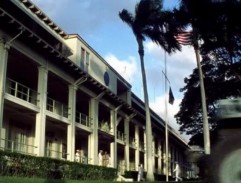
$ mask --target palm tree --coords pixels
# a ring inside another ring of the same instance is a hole
[[[204,28],[208,30],[212,27],[213,28],[212,24],[209,25],[209,23],[212,23],[215,18],[215,14],[210,11],[211,10],[210,6],[212,5],[211,0],[182,0],[181,3],[179,10],[174,10],[175,12],[175,17],[176,21],[183,25],[183,27],[187,26],[191,26],[193,30],[192,29],[193,34],[192,38],[193,38],[192,44],[194,48],[199,76],[200,87],[201,99],[202,108],[203,124],[204,144],[205,154],[210,154],[210,142],[209,127],[207,114],[206,101],[205,91],[203,79],[203,75],[200,60],[200,50],[198,42],[198,39],[200,39],[200,35],[204,35],[209,31],[205,31],[207,30],[202,31]],[[201,30],[203,34],[199,34]]]
[[[195,39],[194,46],[196,52],[199,47],[197,43],[198,38],[202,40],[201,50],[206,54],[209,54],[212,50],[216,50],[225,49],[228,54],[230,54],[230,58],[226,58],[226,60],[230,60],[231,63],[235,62],[235,59],[239,60],[240,56],[239,51],[234,48],[240,44],[239,40],[241,36],[241,26],[240,21],[235,21],[235,17],[239,17],[240,13],[241,4],[240,0],[181,0],[181,7],[182,13],[187,15],[186,17],[193,28],[195,32],[194,39]],[[207,177],[205,178],[210,178],[209,182],[234,182],[238,179],[233,172],[239,172],[240,170],[239,166],[235,166],[237,163],[237,158],[233,156],[234,152],[230,151],[223,152],[221,146],[216,145],[212,150],[211,157],[208,161],[213,165],[211,169],[207,164],[202,168],[206,171],[208,168],[208,175],[203,175]],[[207,117],[203,112],[203,126],[204,144],[205,154],[210,154],[210,144],[209,129]],[[234,151],[236,147],[233,143],[235,139],[230,140],[225,140],[226,144],[222,144],[222,147],[226,147],[226,149]],[[205,95],[204,86],[202,91],[201,89],[201,94],[204,94],[202,97],[202,107],[206,109],[205,99],[206,101]],[[199,76],[200,88],[202,88],[201,83],[203,79],[202,76]],[[198,69],[201,70],[201,65],[197,59]],[[234,71],[239,75],[236,69]],[[231,164],[234,166],[226,166]],[[218,164],[213,163],[218,161]],[[232,148],[228,146],[231,144]],[[221,153],[224,156],[220,156]]]
[[[236,43],[237,37],[237,33],[240,34],[240,23],[234,20],[235,18],[240,12],[241,3],[237,0],[230,1],[206,0],[181,0],[181,2],[179,10],[175,12],[175,17],[176,21],[183,25],[183,27],[192,25],[193,31],[193,44],[196,56],[197,64],[199,72],[199,76],[201,95],[202,100],[203,120],[204,148],[206,154],[210,154],[210,140],[208,119],[207,115],[206,102],[205,92],[201,66],[199,54],[200,50],[205,51],[206,53],[212,50],[220,48],[225,48],[230,54],[230,59],[232,62],[233,49]],[[198,40],[203,40],[201,47],[201,49],[198,43]]]
[[[153,168],[152,155],[152,131],[150,114],[148,94],[147,87],[145,70],[144,61],[144,48],[143,43],[145,40],[145,38],[150,38],[154,42],[165,49],[169,53],[173,52],[177,49],[180,49],[180,47],[173,35],[175,34],[174,31],[176,30],[171,24],[166,21],[172,19],[172,13],[168,11],[163,10],[163,0],[142,0],[136,4],[135,11],[135,15],[132,14],[125,9],[120,12],[119,15],[123,22],[130,26],[136,38],[138,45],[138,51],[140,58],[141,69],[142,75],[144,95],[145,108],[146,114],[146,142],[147,164],[147,180],[151,181],[154,180]]]

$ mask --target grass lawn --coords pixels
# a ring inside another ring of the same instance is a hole
[[[53,180],[45,179],[35,178],[31,178],[13,177],[7,177],[4,176],[0,177],[0,183],[81,183],[112,183],[117,181],[112,181],[100,180],[96,181],[88,180],[90,181],[78,180]],[[203,183],[199,181],[187,181],[185,182],[179,182],[182,183]],[[152,183],[160,183],[160,182],[164,183],[166,182],[160,181],[150,182]],[[170,181],[169,183],[171,183]],[[172,183],[174,183],[173,181]]]
[[[47,179],[35,178],[31,178],[15,177],[7,177],[3,176],[1,177],[0,178],[0,183],[81,183],[79,182],[84,183],[91,183],[89,182],[98,183],[110,183],[113,181],[91,181],[69,180],[53,180]]]

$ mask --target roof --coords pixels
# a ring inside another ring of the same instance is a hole
[[[46,24],[46,26],[50,27],[51,29],[59,35],[64,38],[67,38],[68,34],[63,30],[56,24],[43,12],[42,12],[40,8],[39,8],[34,4],[33,4],[31,0],[17,0],[20,2],[28,9],[34,14],[41,20]]]

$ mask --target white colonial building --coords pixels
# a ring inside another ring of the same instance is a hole
[[[131,85],[122,77],[92,48],[78,35],[67,34],[61,29],[45,14],[29,0],[0,0],[0,138],[0,146],[2,150],[8,150],[36,156],[42,156],[72,161],[76,161],[76,151],[79,150],[79,162],[98,165],[98,154],[100,150],[108,154],[109,162],[102,165],[118,168],[121,173],[127,170],[135,170],[141,162],[146,169],[145,126],[145,113],[144,104],[131,90]],[[151,116],[153,135],[153,166],[157,174],[165,174],[165,122],[151,110]],[[185,152],[190,147],[169,126],[169,160],[171,170],[175,161],[179,161],[184,173],[188,167]]]

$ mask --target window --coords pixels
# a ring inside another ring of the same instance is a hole
[[[81,48],[81,62],[84,62],[85,56],[85,49]]]
[[[80,67],[87,69],[88,65],[89,67],[90,59],[90,53],[88,52],[83,48],[81,48],[81,52],[80,63]]]
[[[86,66],[88,67],[90,60],[90,55],[87,51],[86,54],[86,58],[85,63],[86,61]]]

